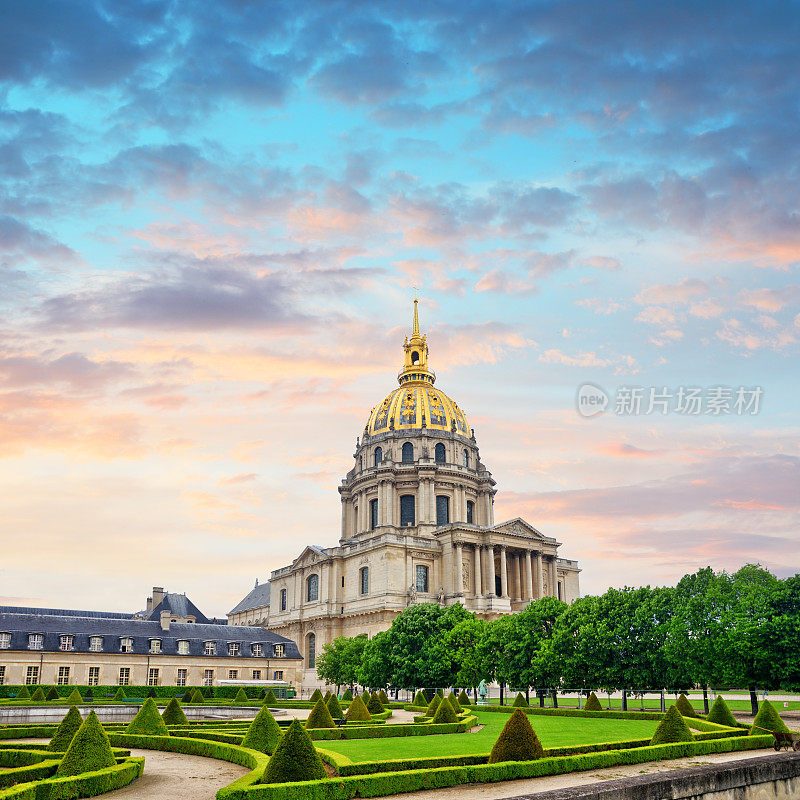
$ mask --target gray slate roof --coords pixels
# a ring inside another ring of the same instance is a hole
[[[210,621],[193,603],[185,594],[171,593],[165,593],[162,600],[147,617],[150,620],[160,620],[160,615],[162,611],[167,611],[180,617],[185,617],[194,616],[197,623],[209,623]]]
[[[90,611],[67,609],[54,609],[34,607],[0,606],[0,614],[4,613],[63,616],[73,616],[93,618],[100,618],[133,619],[136,615],[129,613],[120,612]]]
[[[227,614],[239,613],[270,605],[270,581],[260,584],[256,583],[255,587]]]
[[[298,647],[293,641],[260,627],[194,623],[172,623],[168,631],[161,630],[160,622],[96,615],[100,612],[89,612],[90,616],[77,616],[80,612],[58,614],[40,613],[48,609],[38,609],[36,614],[8,606],[0,608],[0,632],[11,633],[11,650],[28,650],[28,633],[44,634],[44,652],[56,652],[60,650],[60,635],[73,634],[73,651],[89,653],[89,636],[101,636],[103,640],[103,653],[120,652],[120,638],[133,638],[133,654],[149,654],[151,639],[161,639],[161,653],[168,655],[178,655],[178,641],[189,641],[189,656],[203,656],[205,641],[216,641],[218,656],[226,656],[228,642],[240,642],[240,657],[252,657],[251,644],[263,643],[263,658],[274,658],[274,644],[283,644],[285,659],[301,659]]]

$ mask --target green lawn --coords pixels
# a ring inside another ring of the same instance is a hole
[[[746,699],[728,699],[728,695],[721,693],[729,707],[733,711],[750,712],[750,701]],[[783,701],[776,701],[768,696],[769,699],[780,713],[785,710],[800,710],[800,699],[788,701],[788,708],[784,709]],[[660,698],[648,695],[644,700],[644,708],[648,711],[660,712]],[[577,708],[577,699],[573,697],[559,697],[559,708]],[[628,697],[628,711],[640,710],[642,706],[641,698]],[[703,713],[703,699],[693,696],[688,699],[699,715]],[[597,694],[598,699],[605,711],[609,706],[609,701],[607,695]],[[622,706],[621,698],[611,698],[611,708],[615,710],[621,710]],[[665,695],[665,702],[667,707],[677,701],[674,695]],[[538,707],[539,703],[538,699],[532,694],[530,703],[534,707]],[[548,696],[546,703],[547,708],[553,707],[551,700]],[[713,703],[714,697],[709,693],[709,708]],[[499,705],[499,700],[493,697],[491,705]],[[505,704],[512,702],[515,695],[510,698]],[[760,692],[758,696],[759,704],[762,696]]]
[[[484,728],[476,733],[434,735],[421,737],[402,737],[366,740],[346,740],[320,741],[316,743],[319,747],[340,753],[357,762],[447,755],[488,754],[509,717],[504,713],[478,711],[477,715]],[[543,716],[531,716],[530,720],[540,740],[545,748],[591,743],[650,738],[655,731],[658,722],[646,720],[610,720],[569,717]]]

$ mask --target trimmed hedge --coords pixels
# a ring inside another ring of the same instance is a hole
[[[426,716],[433,717],[442,701],[442,699],[438,693],[434,693],[434,695],[427,707]]]
[[[589,711],[603,711],[602,706],[599,701],[594,691],[592,691],[586,701],[584,708],[584,710]]]
[[[273,704],[277,702],[277,699],[272,688],[269,688],[266,693],[264,700],[265,704]]]
[[[383,706],[387,706],[390,701],[384,689],[380,689],[378,693],[378,698]]]
[[[65,701],[72,706],[83,703],[83,698],[79,690],[76,687],[69,695]]]
[[[530,707],[528,702],[522,692],[518,692],[512,704],[512,708],[526,708]]]
[[[314,705],[318,700],[323,699],[322,693],[319,688],[315,689],[310,698],[310,700]]]
[[[199,689],[195,689],[192,693],[191,700],[190,702],[193,704],[203,704],[206,698]]]
[[[662,720],[659,724],[650,742],[651,745],[658,745],[669,743],[689,741],[693,741],[693,736],[689,728],[675,703],[669,707]]]
[[[378,714],[382,713],[385,709],[378,696],[377,691],[369,697],[367,704],[367,709],[371,715]]]
[[[247,702],[248,698],[246,693],[242,687],[240,687],[237,693],[234,698],[235,703],[243,702]]]
[[[366,707],[363,700],[360,696],[356,696],[350,704],[345,714],[345,718],[348,722],[359,721],[370,721],[371,717],[369,712]]]
[[[116,765],[116,761],[107,735],[95,714],[92,710],[72,739],[56,772],[57,777],[75,776],[87,772],[92,772]]]
[[[338,697],[333,693],[328,701],[327,706],[332,718],[337,719],[343,719],[344,713],[339,702]]]
[[[51,686],[46,695],[46,700],[51,701],[60,699],[60,696],[55,686]]]
[[[681,693],[675,705],[682,717],[698,717],[698,715],[685,694]]]
[[[353,699],[353,695],[352,690],[348,687],[343,694],[341,698],[343,702],[351,702]]]
[[[510,717],[503,728],[494,745],[488,759],[489,764],[511,761],[526,761],[543,758],[544,752],[542,746],[526,715],[518,708]]]
[[[38,686],[30,697],[31,701],[36,702],[43,702],[47,699],[44,691],[41,686]]]
[[[188,720],[177,698],[173,696],[170,700],[161,715],[163,722],[167,725],[188,725]]]
[[[451,692],[446,696],[452,706],[456,714],[460,714],[463,710],[460,705],[457,697],[451,689]]]
[[[719,694],[712,705],[706,720],[710,722],[730,727],[737,727],[738,723],[729,708],[723,697]]]
[[[125,732],[131,734],[154,735],[169,735],[169,731],[159,712],[154,700],[151,698],[147,698],[133,719],[125,728]]]
[[[457,698],[460,706],[470,705],[471,703],[468,695],[464,689],[461,690]]]
[[[311,729],[334,728],[336,725],[323,698],[320,697],[308,717],[305,723],[305,729]]]
[[[428,702],[423,692],[420,690],[416,692],[411,705],[416,706],[422,708],[427,708]]]
[[[448,698],[444,700],[440,703],[432,720],[432,724],[450,724],[458,722],[458,717],[453,707]]]
[[[49,744],[49,749],[58,752],[65,752],[83,723],[83,719],[76,706],[72,706],[62,720],[58,727]]]
[[[763,734],[765,730],[773,732],[785,732],[789,730],[770,701],[765,699],[762,703],[750,729],[750,736]]]
[[[327,776],[322,761],[305,729],[299,720],[294,720],[281,740],[269,761],[262,777],[262,783],[271,784],[321,779]],[[320,694],[318,704],[327,710]]]
[[[241,746],[271,755],[275,750],[282,736],[281,730],[267,706],[263,706],[250,725],[241,742]]]

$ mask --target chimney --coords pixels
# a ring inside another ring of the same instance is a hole
[[[160,614],[160,623],[162,631],[169,631],[170,627],[171,611],[162,611]]]
[[[149,610],[155,610],[162,601],[164,597],[164,591],[163,587],[158,587],[154,586],[152,590],[152,608]]]
[[[146,605],[146,611],[148,615],[153,609],[153,601],[152,596],[151,596],[147,598]]]

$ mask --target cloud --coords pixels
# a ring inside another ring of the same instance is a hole
[[[0,356],[0,385],[10,388],[29,387],[47,388],[63,384],[74,390],[95,390],[102,386],[130,378],[134,373],[133,365],[110,360],[102,361],[93,361],[81,353],[71,352],[53,359],[30,356]]]
[[[74,262],[77,257],[76,253],[41,230],[36,230],[26,223],[13,217],[5,215],[0,215],[0,248],[6,255],[16,259],[32,258],[50,262],[52,267],[64,262]]]
[[[475,285],[475,291],[480,293],[485,292],[491,292],[510,295],[524,295],[536,293],[540,290],[534,282],[521,279],[503,270],[495,269],[482,276]]]
[[[698,279],[686,278],[676,284],[655,285],[642,290],[635,298],[636,302],[645,305],[656,305],[660,304],[669,305],[685,305],[691,301],[708,295],[710,291],[709,285],[704,281]]]

